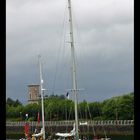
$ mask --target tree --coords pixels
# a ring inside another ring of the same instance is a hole
[[[7,105],[11,106],[16,102],[10,98],[7,98],[6,104],[9,104]]]
[[[6,104],[8,104],[10,106],[15,106],[15,107],[19,105],[22,105],[20,101],[19,101],[17,98],[15,102],[13,99],[9,98],[7,98]]]
[[[114,97],[103,101],[104,102],[95,102],[89,103],[84,100],[84,101],[78,104],[78,114],[80,119],[95,119],[93,120],[100,119],[109,119],[107,120],[114,119],[112,120],[119,119],[133,119],[134,115],[134,95],[135,94],[132,93],[121,96]],[[45,99],[44,98],[45,119],[46,121],[53,120],[74,120],[75,117],[74,112],[74,102],[71,100],[67,100],[63,97],[65,96],[52,95]],[[36,121],[37,117],[38,111],[41,112],[41,102],[40,100],[39,104],[28,104],[24,106],[20,103],[18,99],[15,101],[10,98],[7,98],[6,105],[6,118],[9,119],[15,119],[19,120],[19,118],[23,120],[25,119],[25,114],[28,113],[29,115],[29,120],[33,120]],[[42,115],[41,113],[39,114]]]
[[[92,102],[94,103],[89,103],[89,110],[88,110],[91,114],[92,118],[95,118],[99,117],[100,118],[102,114],[102,112],[101,103],[99,102]]]
[[[135,95],[131,93],[129,94],[128,94],[121,96],[114,97],[104,101],[103,104],[103,109],[102,107],[103,114],[106,119],[133,119],[134,111],[134,96],[132,95]]]

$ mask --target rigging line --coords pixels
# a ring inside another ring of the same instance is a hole
[[[59,54],[61,51],[61,46],[64,46],[61,44],[65,44],[64,43],[61,39],[58,51],[58,54],[56,60],[57,58],[56,63],[56,68],[55,69],[54,78],[52,86],[52,93],[55,89],[55,86],[57,74],[59,61],[60,59],[60,55]],[[61,35],[62,33],[62,37],[63,39],[63,35],[65,32],[64,28],[65,30],[65,20],[66,14],[67,4],[65,7],[63,20],[62,25],[62,30]],[[64,32],[64,33],[63,34],[63,32]]]
[[[69,55],[67,53],[66,55],[66,50],[67,48],[68,50],[68,46],[66,49],[65,42],[66,44],[66,28],[67,30],[66,25],[67,25],[65,22],[65,27],[64,32],[65,30],[64,34],[64,38],[63,45],[62,54],[63,54],[61,58],[60,57],[61,60],[60,61],[64,63],[61,63],[61,71],[59,73],[59,77],[58,80],[59,78],[62,79],[65,77],[66,77],[65,80],[66,81],[62,80],[64,83],[63,84],[63,88],[67,86],[69,79],[68,81],[69,72],[67,72],[68,70],[66,68],[67,61],[66,60],[68,59],[65,59],[70,57],[66,57]],[[64,75],[67,74],[66,76]]]
[[[68,34],[69,35],[67,27],[66,28],[65,33],[64,44],[62,60],[64,60],[63,69],[61,72],[62,74],[63,71],[67,73],[65,73],[66,74],[65,78],[66,76],[64,83],[62,84],[66,86],[65,87],[69,88],[68,85],[69,83],[67,82],[71,80],[69,80],[70,78],[70,72],[68,72],[69,70],[70,69],[66,69],[66,65],[67,67],[68,68],[68,64],[67,66],[68,62],[67,64],[68,61],[70,64],[71,60],[70,57],[67,56],[71,54],[67,53],[70,51],[68,51],[69,47],[68,46],[67,48],[65,43],[67,43],[68,45],[69,42],[65,40],[69,38],[66,38],[66,34]],[[67,24],[68,20],[67,18],[66,22],[66,26],[68,26],[68,22]],[[61,76],[64,76],[64,74],[63,72],[63,75]],[[66,8],[68,11],[67,7]],[[67,17],[68,19],[68,16]]]
[[[71,105],[70,107],[69,118],[68,115],[68,105],[69,107],[68,103],[69,105],[68,101],[69,103],[68,99],[65,99],[65,115],[66,121],[70,120],[70,115],[72,108],[71,110]],[[68,132],[68,125],[64,126],[66,127],[66,132]]]
[[[85,75],[86,71],[86,61],[85,57],[86,55],[85,54],[86,50],[84,45],[83,45],[80,32],[79,33],[78,23],[75,17],[75,13],[74,10],[75,10],[73,6],[73,21],[75,22],[74,26],[75,24],[75,37],[76,37],[78,38],[74,40],[76,40],[75,45],[76,43],[75,47],[76,45],[75,50],[75,57],[76,61],[77,71],[81,70],[80,69],[80,66],[82,66],[82,73],[85,73],[81,75]],[[82,76],[78,75],[77,76],[77,80],[80,81],[81,81],[80,78]],[[82,59],[79,58],[81,57],[77,57],[78,55],[82,57],[80,58],[84,58]],[[78,83],[77,88],[79,84],[81,84],[83,83]],[[81,87],[85,87],[85,85],[82,86],[82,84]],[[76,72],[79,73],[81,72]],[[79,51],[76,51],[77,50]],[[81,63],[78,63],[79,62]]]
[[[78,107],[78,108],[80,116],[79,115],[79,119],[83,120],[81,119],[85,117],[84,116],[81,112],[82,112],[80,108],[80,103]]]
[[[70,113],[66,115],[68,115],[67,120],[70,120],[70,118],[73,106],[72,107],[70,103],[70,111],[67,113]],[[68,130],[68,125],[66,125],[66,133]]]
[[[70,105],[70,110],[68,118],[69,121],[70,119],[70,114],[71,116],[71,120],[73,117],[71,114],[72,114],[72,108],[74,108],[74,105],[73,100]]]
[[[93,120],[91,115],[88,103],[87,102],[87,107],[89,114],[91,120]],[[94,136],[96,136],[94,125],[95,124],[92,124],[92,128]]]
[[[59,109],[57,109],[56,114],[56,121],[59,121]],[[54,129],[55,132],[58,132],[59,128],[58,130],[59,126],[57,124]],[[55,103],[55,105],[56,105],[56,104]]]
[[[81,120],[84,120],[84,113],[83,111],[83,115],[81,109],[80,110],[80,105],[79,103],[78,110],[79,108],[79,113],[81,117]],[[86,130],[84,126],[82,126],[82,127],[85,133]],[[79,118],[80,120],[80,117]]]
[[[77,64],[79,64],[78,66],[80,70],[80,64],[82,66],[82,72],[83,74],[81,75],[85,75],[86,74],[86,70],[87,66],[85,65],[87,64],[86,61],[85,57],[86,59],[86,54],[87,50],[85,44],[84,46],[83,41],[81,37],[80,31],[78,27],[79,27],[78,24],[76,17],[75,19],[75,14],[73,14],[73,17],[75,22],[75,26],[76,30],[75,31],[77,32],[75,32],[77,36],[77,48],[79,51],[78,50],[79,54],[79,58],[81,57],[81,59],[79,59],[80,60],[79,62],[81,62]],[[85,87],[85,85],[81,85],[81,87]],[[77,63],[78,61],[78,59],[76,58],[77,59]]]
[[[102,126],[104,133],[106,139],[107,137],[107,136],[104,126],[103,128],[103,124]],[[103,119],[101,117],[101,113],[98,106],[97,107],[99,114],[100,119]]]
[[[88,114],[87,113],[88,110],[87,110],[87,107],[85,107],[85,113],[86,113],[86,120],[88,120]],[[89,133],[89,124],[87,124],[87,131]],[[89,139],[89,135],[88,135],[88,139]],[[86,102],[87,103],[87,101]],[[88,122],[88,121],[87,121]]]
[[[67,103],[67,99],[65,99],[65,117],[67,122],[67,105],[68,107]],[[66,133],[67,131],[67,124],[66,126]]]

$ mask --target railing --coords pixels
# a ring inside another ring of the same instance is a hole
[[[107,120],[101,121],[103,120],[99,120],[97,121],[87,121],[87,125],[96,125],[94,126],[103,125],[134,125],[134,120]],[[72,126],[74,122],[75,121],[45,121],[45,126],[65,126],[67,125]],[[24,121],[16,122],[11,122],[7,121],[6,124],[6,126],[24,126],[25,122]],[[31,126],[35,126],[37,125],[37,121],[31,121],[33,122],[29,122],[30,127]],[[83,120],[82,122],[84,122]]]

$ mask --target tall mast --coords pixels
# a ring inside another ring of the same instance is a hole
[[[76,140],[79,140],[78,125],[78,118],[77,103],[77,86],[76,75],[76,71],[75,56],[74,44],[73,29],[72,19],[71,4],[71,0],[68,0],[69,17],[70,27],[70,37],[71,51],[71,56],[72,70],[72,82],[73,86],[72,84],[73,88],[72,91],[74,95],[75,99],[75,123],[76,127],[74,128],[76,128],[76,132],[75,136]]]
[[[43,89],[44,91],[43,86],[43,81],[42,74],[41,61],[40,62],[41,56],[40,55],[38,56],[39,62],[39,66],[40,80],[40,90],[41,98],[41,102],[42,106],[41,104],[42,108],[42,122],[43,136],[43,140],[45,140],[45,130],[44,117],[44,102],[43,95],[44,97],[43,92],[44,92]]]

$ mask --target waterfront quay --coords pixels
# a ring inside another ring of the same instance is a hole
[[[95,133],[100,135],[104,134],[104,132],[109,135],[133,135],[134,125],[134,120],[107,120],[101,121],[103,120],[100,120],[96,121],[79,121],[80,123],[79,128],[79,132],[80,130],[81,134],[93,134],[93,131],[97,132]],[[74,121],[45,121],[45,129],[46,133],[54,133],[52,134],[59,132],[67,132],[71,131],[73,127]],[[6,133],[15,133],[24,134],[24,127],[25,123],[24,121],[16,122],[11,122],[7,121],[6,124]],[[29,132],[32,134],[37,126],[38,121],[31,121],[33,122],[28,122],[29,124]],[[40,122],[39,129],[41,128],[42,124],[42,122]]]

